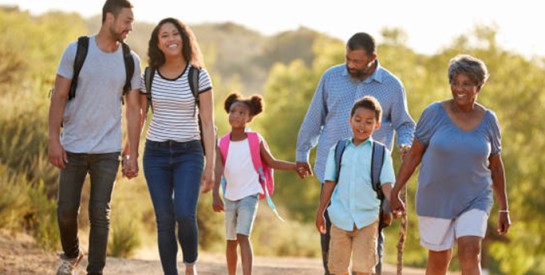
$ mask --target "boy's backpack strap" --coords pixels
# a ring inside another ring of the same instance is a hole
[[[78,80],[80,72],[87,55],[89,42],[89,36],[81,36],[78,38],[76,54],[74,61],[73,68],[73,75],[69,92],[68,99],[69,101],[75,97]]]
[[[338,141],[335,148],[335,155],[334,155],[336,171],[335,184],[337,184],[339,179],[340,174],[340,170],[342,158],[342,156],[346,147],[346,145],[348,141],[348,139],[342,139]]]
[[[188,75],[188,80],[191,91],[195,99],[195,106],[193,115],[195,114],[197,106],[199,105],[199,85],[200,69],[195,67],[192,65],[190,65]]]
[[[379,142],[373,141],[372,153],[371,164],[371,177],[372,185],[373,189],[377,192],[377,198],[382,201],[384,199],[384,195],[382,192],[380,177],[384,160],[385,152],[385,146]]]
[[[151,106],[151,108],[153,113],[152,98],[152,83],[154,78],[155,72],[155,67],[151,66],[149,66],[145,68],[144,73],[144,82],[146,90],[146,94],[147,101],[146,112],[148,112]]]
[[[386,152],[385,145],[379,142],[373,141],[373,145],[371,165],[371,172],[372,188],[377,192],[377,197],[380,201],[379,216],[379,235],[383,228],[384,228],[390,225],[391,221],[391,213],[388,199],[386,200],[381,186],[380,177]]]

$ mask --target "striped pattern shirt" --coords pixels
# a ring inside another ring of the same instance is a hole
[[[172,79],[168,79],[162,76],[158,70],[155,71],[152,84],[152,97],[153,115],[147,133],[147,139],[159,142],[169,141],[184,142],[195,140],[200,140],[200,135],[198,123],[198,106],[195,106],[196,102],[189,85],[188,75],[190,63],[179,77]],[[212,84],[208,72],[204,69],[202,69],[199,76],[199,94],[208,91],[212,89]],[[142,76],[140,89],[142,93],[147,93],[143,77]]]
[[[322,76],[306,115],[299,131],[296,150],[296,161],[301,162],[308,162],[310,150],[317,145],[316,162],[314,168],[318,180],[323,183],[326,162],[329,150],[338,140],[353,136],[349,122],[350,112],[354,102],[364,96],[369,95],[374,96],[381,104],[383,111],[381,128],[373,133],[373,139],[386,145],[391,152],[393,147],[394,131],[397,131],[397,144],[412,144],[415,123],[408,111],[405,89],[399,79],[380,65],[377,59],[377,67],[373,74],[363,81],[355,80],[351,78],[344,63],[328,69]]]

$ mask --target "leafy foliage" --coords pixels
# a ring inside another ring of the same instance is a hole
[[[537,57],[530,59],[502,48],[496,39],[496,31],[493,27],[477,26],[473,32],[455,38],[450,45],[432,55],[417,54],[406,45],[407,35],[400,29],[387,29],[382,32],[383,42],[378,48],[380,63],[404,81],[410,112],[416,121],[424,108],[434,101],[446,100],[451,96],[446,73],[449,59],[459,53],[468,53],[484,59],[492,76],[480,93],[478,101],[495,112],[501,124],[504,162],[513,225],[506,236],[496,236],[497,208],[493,209],[489,222],[489,233],[483,243],[483,265],[494,274],[542,274],[545,270],[545,235],[541,229],[545,216],[541,211],[545,206],[542,196],[545,190],[540,168],[545,165],[545,155],[538,153],[545,145],[545,127],[540,118],[545,106],[545,57]],[[67,44],[80,36],[98,30],[99,18],[91,18],[86,21],[76,14],[54,12],[35,17],[17,10],[0,8],[0,120],[0,227],[33,232],[45,248],[58,245],[55,216],[56,170],[47,162],[47,119],[48,105],[47,90],[52,86],[60,56]],[[304,28],[268,37],[232,23],[192,26],[203,50],[207,67],[213,79],[215,100],[215,118],[220,136],[230,130],[222,103],[228,93],[235,91],[245,94],[262,93],[265,100],[265,112],[250,125],[265,136],[275,157],[279,159],[294,160],[297,134],[320,77],[329,66],[344,62],[344,43]],[[276,175],[277,187],[274,199],[288,223],[275,222],[266,206],[259,210],[253,236],[256,254],[312,256],[319,254],[318,234],[313,225],[314,213],[318,200],[320,185],[315,179],[300,180],[294,173],[278,171]],[[147,242],[154,242],[155,227],[153,211],[143,176],[129,183],[121,178],[114,194],[112,235],[129,230],[130,240],[113,237],[125,253]],[[200,244],[203,249],[217,251],[223,248],[223,216],[212,212],[209,194],[201,194],[198,216],[201,232]],[[415,266],[426,265],[426,251],[420,247],[414,210],[414,198],[417,173],[408,184],[409,228],[405,252],[405,264]],[[148,39],[153,25],[137,23],[128,41],[145,63]],[[393,262],[398,235],[398,222],[386,230],[386,260]],[[116,224],[125,215],[134,218],[130,223]],[[394,152],[395,167],[399,167],[399,156]],[[87,225],[86,216],[81,215],[82,226]],[[82,209],[86,206],[85,190]]]
[[[404,45],[404,32],[386,29],[383,33],[385,44],[378,45],[380,63],[399,77],[405,85],[411,114],[416,121],[423,109],[434,101],[446,100],[450,97],[447,75],[448,60],[458,53],[468,53],[483,59],[487,64],[492,76],[481,92],[479,102],[494,111],[499,119],[503,135],[503,158],[506,169],[508,192],[510,199],[511,217],[514,224],[510,233],[504,237],[495,236],[497,214],[493,211],[489,224],[491,234],[487,236],[483,253],[487,266],[493,273],[512,274],[522,274],[526,272],[542,272],[541,266],[535,264],[543,259],[543,233],[537,229],[545,216],[538,211],[544,207],[540,195],[544,185],[539,170],[544,162],[544,156],[531,152],[538,148],[544,148],[544,126],[538,118],[545,103],[542,63],[529,61],[520,56],[501,49],[496,42],[494,28],[479,27],[475,29],[474,36],[463,36],[454,40],[453,45],[432,56],[419,55]],[[319,73],[312,74],[299,60],[286,65],[278,64],[271,71],[265,90],[266,102],[275,108],[268,108],[262,125],[272,149],[278,156],[292,158],[298,129],[313,92],[308,86],[316,86],[319,80]],[[313,210],[317,202],[319,187],[309,186],[302,190],[295,176],[279,176],[283,182],[294,182],[281,191],[282,201],[290,210],[298,213],[308,220],[312,220]],[[419,246],[413,205],[417,174],[409,181],[408,198],[411,211],[409,215],[409,229],[405,253],[405,264],[424,266],[427,252]],[[333,64],[342,63],[343,46],[338,45],[329,51],[322,49],[312,65],[322,71]],[[397,238],[397,228],[395,226],[386,231],[388,241],[386,255],[390,261],[395,257],[394,248]],[[511,253],[519,249],[521,253]],[[288,91],[298,90],[297,94]],[[319,39],[314,46],[320,45]]]
[[[108,255],[115,257],[120,257],[127,258],[133,256],[137,249],[141,243],[139,233],[139,225],[138,220],[133,220],[131,216],[123,216],[113,220],[113,228],[112,232],[111,237],[108,244]]]

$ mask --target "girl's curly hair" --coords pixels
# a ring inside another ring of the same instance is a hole
[[[229,94],[225,101],[224,108],[227,113],[229,113],[231,106],[236,102],[240,102],[245,104],[249,107],[250,111],[250,116],[255,116],[259,114],[263,111],[264,105],[263,99],[262,96],[258,95],[252,95],[251,97],[247,98],[243,98],[240,94],[235,92],[236,93],[233,93]]]

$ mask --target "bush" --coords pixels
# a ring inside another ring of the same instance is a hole
[[[302,223],[296,220],[291,220],[288,212],[279,210],[280,214],[285,220],[285,222],[280,221],[271,210],[265,201],[260,201],[260,205],[258,211],[252,235],[252,244],[256,255],[273,256],[317,257],[321,255],[320,242],[320,236],[312,224],[308,223]]]
[[[0,163],[0,228],[17,231],[22,229],[22,222],[23,218],[29,210],[29,206],[30,202],[28,197],[26,194],[30,191],[30,186],[28,182],[21,180],[22,176],[12,176],[8,174],[8,168]]]
[[[215,252],[224,251],[225,247],[225,235],[224,212],[218,213],[214,212],[212,206],[212,190],[209,193],[201,194],[199,199],[197,213],[197,218],[199,229],[199,245],[204,251]]]
[[[29,230],[32,234],[40,246],[47,249],[54,249],[59,247],[60,241],[60,237],[57,224],[56,202],[53,200],[48,198],[46,194],[44,181],[40,181],[36,186],[28,190],[28,196],[31,202],[31,208],[25,219]]]
[[[17,174],[13,175],[9,175],[5,166],[0,165],[0,228],[7,229],[13,231],[25,231],[32,235],[40,246],[47,249],[52,249],[57,247],[59,243],[59,238],[56,219],[56,207],[55,202],[47,197],[43,181],[33,184],[29,183],[25,176]]]
[[[119,217],[115,219],[112,225],[112,232],[111,237],[108,244],[108,256],[127,258],[133,256],[136,251],[140,246],[141,242],[139,234],[140,228],[138,221],[133,215],[127,215],[123,218]]]

